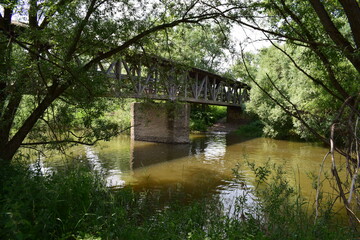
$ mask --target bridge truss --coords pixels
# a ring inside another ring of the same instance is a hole
[[[241,106],[243,102],[249,100],[249,86],[238,81],[220,76],[197,68],[186,67],[161,58],[142,55],[138,55],[130,57],[125,57],[110,63],[105,63],[99,64],[98,69],[103,74],[105,74],[113,80],[112,93],[109,94],[116,97],[142,98],[179,101],[216,105],[229,106]]]

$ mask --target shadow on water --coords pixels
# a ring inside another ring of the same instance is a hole
[[[149,191],[154,194],[157,193],[160,200],[166,202],[173,199],[184,201],[207,197],[219,196],[223,199],[233,200],[234,193],[238,194],[242,187],[233,182],[233,176],[232,171],[234,162],[227,159],[228,155],[227,150],[228,146],[235,145],[250,140],[242,138],[235,134],[215,133],[202,134],[192,135],[191,144],[172,144],[154,143],[134,141],[131,142],[131,156],[130,160],[131,172],[131,178],[128,182],[134,190],[141,191]]]
[[[235,144],[250,140],[250,138],[242,138],[235,133],[231,134],[219,133],[206,133],[193,135],[189,144],[173,144],[159,143],[135,141],[131,140],[130,147],[131,145],[130,168],[134,170],[138,168],[145,167],[151,165],[183,158],[190,156],[204,153],[207,158],[216,157],[219,155],[224,155],[226,151],[226,147]]]

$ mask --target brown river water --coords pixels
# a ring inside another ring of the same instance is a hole
[[[179,145],[133,141],[127,136],[120,136],[108,142],[103,142],[95,146],[80,146],[73,149],[71,155],[80,161],[84,162],[105,175],[109,187],[117,188],[127,186],[131,186],[134,190],[156,192],[160,193],[162,201],[175,200],[179,195],[188,200],[198,199],[207,196],[218,196],[223,202],[226,207],[231,208],[237,196],[244,194],[244,189],[254,187],[254,176],[247,166],[245,161],[254,162],[258,167],[269,161],[278,165],[283,165],[286,171],[289,182],[295,186],[300,186],[302,194],[312,203],[315,195],[309,175],[313,174],[318,175],[321,163],[328,150],[318,144],[260,138],[246,139],[236,134],[214,133],[194,134],[190,136],[191,144],[177,144]],[[64,165],[64,160],[58,156],[47,160],[42,158],[40,165],[44,171]],[[240,181],[234,177],[233,170],[238,164],[240,168]],[[330,159],[326,159],[324,170],[330,173]],[[332,188],[323,188],[327,192],[333,192]]]

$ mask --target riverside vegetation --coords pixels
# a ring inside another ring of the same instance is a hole
[[[247,164],[254,173],[255,188],[246,190],[243,195],[238,198],[232,212],[225,212],[221,203],[217,198],[209,198],[189,203],[172,202],[164,207],[157,202],[157,197],[150,192],[134,192],[129,188],[111,189],[106,186],[101,174],[84,165],[78,164],[71,167],[66,166],[52,173],[44,174],[38,166],[31,170],[23,165],[16,163],[9,167],[1,170],[0,189],[0,239],[7,239],[350,239],[356,236],[350,228],[336,222],[331,208],[322,210],[321,214],[314,223],[314,214],[305,210],[313,205],[299,195],[299,191],[292,186],[286,181],[285,174],[281,167],[269,164],[262,166],[254,166],[251,162]],[[241,183],[241,168],[246,166],[238,166],[234,171],[234,174]],[[256,199],[256,203],[248,204],[249,198]]]

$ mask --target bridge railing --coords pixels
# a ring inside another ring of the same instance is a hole
[[[99,64],[98,70],[105,74],[113,80],[112,96],[122,96],[136,98],[146,98],[164,100],[174,100],[217,105],[232,106],[239,106],[245,101],[249,100],[249,86],[243,83],[195,68],[189,68],[160,58],[152,57],[141,57],[138,56],[130,58],[123,58],[108,64]]]

